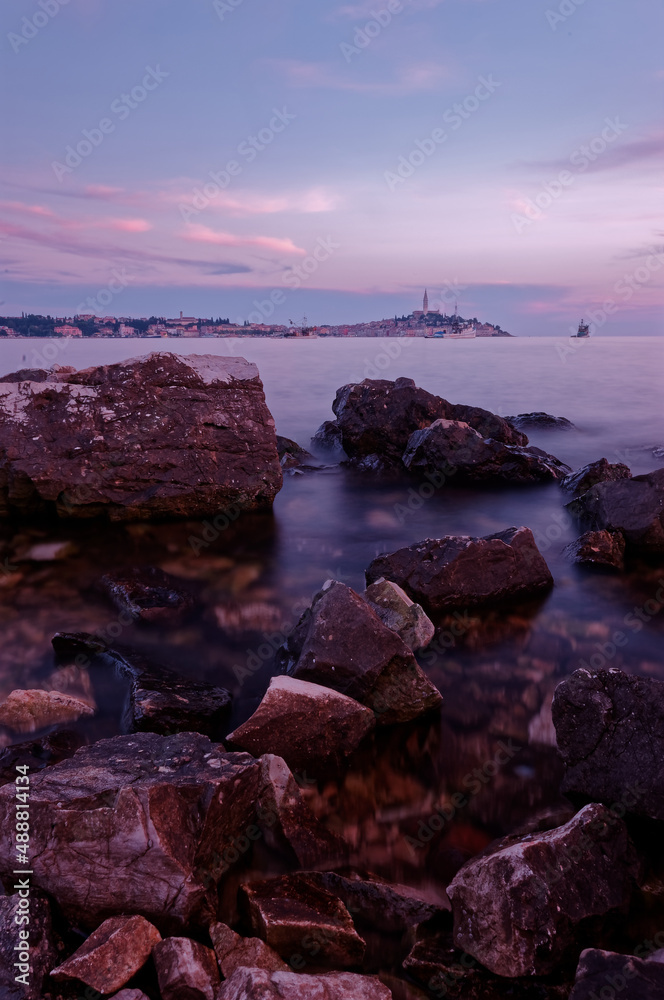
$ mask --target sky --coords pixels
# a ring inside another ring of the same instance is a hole
[[[428,288],[430,305],[497,324],[516,335],[558,335],[589,317],[601,335],[661,334],[664,267],[662,86],[664,11],[658,0],[205,0],[10,0],[2,9],[3,180],[0,192],[0,314],[194,315],[269,322],[351,323],[412,312]]]

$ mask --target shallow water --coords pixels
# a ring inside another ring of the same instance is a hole
[[[441,892],[461,861],[542,808],[558,804],[559,762],[551,742],[549,704],[555,684],[585,661],[664,678],[661,643],[664,615],[657,608],[646,622],[633,617],[657,591],[664,569],[634,564],[624,576],[597,575],[571,568],[561,551],[578,532],[563,508],[569,498],[555,485],[510,489],[424,488],[408,481],[386,481],[340,469],[286,477],[272,514],[245,515],[211,541],[201,524],[4,526],[0,602],[4,639],[0,662],[0,697],[17,687],[51,687],[94,695],[100,712],[78,727],[90,740],[120,732],[124,685],[97,663],[88,670],[57,669],[49,643],[54,631],[103,631],[109,639],[148,650],[155,659],[189,675],[231,687],[235,693],[234,724],[250,714],[268,683],[272,651],[323,582],[332,576],[362,590],[364,569],[377,553],[443,534],[483,535],[517,524],[531,527],[557,583],[549,597],[533,605],[441,622],[439,637],[420,660],[446,698],[439,718],[379,734],[339,783],[316,773],[316,761],[300,781],[317,812],[356,843],[356,863],[402,881],[431,882]],[[257,363],[278,431],[306,446],[320,422],[332,416],[330,406],[339,385],[367,377],[412,377],[419,385],[455,402],[479,405],[505,415],[541,409],[573,420],[575,431],[530,433],[530,440],[574,467],[602,457],[628,463],[635,475],[664,465],[653,450],[663,445],[661,379],[664,342],[653,338],[616,338],[577,343],[564,338],[440,342],[413,340],[222,341],[211,339],[167,342],[176,352],[242,355]],[[128,565],[157,565],[187,580],[198,599],[198,612],[182,626],[119,626],[114,610],[94,587],[104,571]],[[81,368],[167,348],[160,340],[16,341],[1,344],[0,373],[56,362]],[[56,563],[21,562],[21,555],[34,541],[70,540],[73,554]],[[220,626],[220,613],[244,607],[255,628],[231,634]],[[459,810],[450,805],[453,792],[477,787]],[[494,765],[500,743],[516,748],[507,764]],[[628,643],[612,651],[611,636],[620,629]],[[0,730],[4,744],[27,737]],[[430,824],[440,806],[450,819]],[[209,541],[196,554],[191,538]]]

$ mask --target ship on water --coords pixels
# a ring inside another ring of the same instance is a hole
[[[583,319],[582,319],[579,325],[577,333],[571,335],[572,339],[590,337],[589,328],[589,324],[584,324]]]

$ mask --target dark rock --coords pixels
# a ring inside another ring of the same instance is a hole
[[[589,949],[582,952],[577,970],[575,984],[570,996],[570,1000],[611,1000],[618,997],[622,1000],[661,1000],[664,996],[664,965],[656,961],[649,961],[630,955],[626,955],[594,949]]]
[[[26,381],[0,383],[0,514],[30,514],[54,507],[62,518],[106,515],[112,520],[209,516],[231,506],[242,509],[268,507],[283,484],[273,420],[266,406],[262,385],[256,367],[241,358],[187,355],[182,357],[166,352],[76,372],[60,371],[44,382]]]
[[[576,927],[586,918],[603,915],[627,906],[641,869],[624,823],[603,806],[593,804],[585,807],[565,825],[552,831],[504,841],[466,864],[457,874],[448,888],[453,910],[455,943],[493,972],[502,976],[546,975],[552,973],[563,959],[572,955],[577,944]]]
[[[520,430],[539,429],[572,429],[576,426],[566,418],[562,417],[557,417],[541,411],[521,414],[514,416],[506,416],[504,419],[508,421]]]
[[[381,620],[387,627],[398,633],[406,645],[414,652],[426,648],[431,642],[435,634],[435,627],[420,605],[413,602],[399,586],[391,581],[379,579],[365,590],[364,597]]]
[[[240,968],[222,985],[216,1000],[391,1000],[392,995],[389,989],[381,983],[377,977],[345,973],[331,973],[320,975],[311,975],[288,971],[269,972],[261,969]]]
[[[242,937],[225,924],[217,922],[212,924],[209,928],[209,933],[214,946],[216,956],[223,975],[226,979],[230,978],[237,968],[243,967],[259,969],[267,971],[284,971],[289,968],[282,960],[277,953],[258,937],[246,938]]]
[[[513,527],[479,539],[466,536],[447,536],[440,539],[426,539],[414,545],[377,557],[366,570],[366,577],[369,584],[382,577],[392,580],[404,589],[412,599],[435,612],[456,608],[469,608],[530,597],[546,592],[553,585],[553,578],[535,543],[530,529]]]
[[[169,738],[144,732],[102,741],[78,751],[73,757],[31,776],[31,847],[32,883],[55,898],[65,915],[82,927],[95,927],[108,916],[141,913],[162,929],[205,920],[216,900],[217,857],[254,822],[262,765],[247,754],[230,754],[198,734],[180,734]],[[15,810],[13,786],[0,787],[0,874],[7,875],[15,868],[13,835],[10,820]]]
[[[452,404],[448,419],[464,422],[477,431],[483,439],[492,439],[507,445],[524,446],[528,444],[528,436],[510,423],[508,418],[504,418],[482,408],[457,404]]]
[[[340,456],[344,455],[341,430],[336,421],[325,421],[318,429],[311,440],[311,444],[316,450],[329,453]]]
[[[453,420],[439,419],[426,428],[414,432],[410,437],[403,455],[403,463],[409,471],[434,476],[444,470],[447,484],[475,482],[504,481],[515,484],[527,484],[561,479],[569,473],[570,469],[554,457],[534,447],[522,447],[507,445],[491,439],[484,440],[479,433],[466,423]]]
[[[0,378],[0,382],[46,382],[53,373],[46,368],[21,368],[16,372],[12,372],[8,375],[4,375]]]
[[[17,923],[16,919],[22,920],[21,914],[26,912],[20,895],[0,896],[0,995],[3,1000],[39,1000],[48,974],[57,960],[57,950],[53,931],[50,904],[43,894],[31,887],[29,901],[29,923]],[[23,961],[25,954],[15,948],[25,942],[26,933],[28,937],[29,950],[27,963]],[[22,876],[12,876],[12,886]]]
[[[17,766],[27,766],[30,772],[37,771],[49,765],[71,757],[85,742],[81,734],[68,730],[57,730],[39,739],[10,745],[0,751],[0,785],[15,780]]]
[[[621,463],[610,464],[605,457],[597,461],[588,464],[564,478],[561,483],[562,488],[576,496],[580,496],[597,483],[611,481],[618,481],[631,478],[631,472],[628,466]]]
[[[214,951],[198,942],[185,937],[170,937],[156,944],[153,950],[153,956],[162,1000],[213,1000],[220,983],[220,976]]]
[[[79,981],[102,994],[114,993],[126,984],[146,963],[155,945],[161,941],[161,935],[154,925],[141,916],[117,916],[105,920],[66,961],[50,973],[55,981]]]
[[[317,768],[340,768],[345,759],[353,753],[367,734],[376,725],[373,713],[358,702],[330,688],[286,676],[279,676],[272,679],[269,687],[258,708],[251,718],[227,737],[229,743],[256,756],[271,752],[283,758],[292,770],[304,770],[314,760]]]
[[[143,991],[139,989],[128,988],[122,990],[111,998],[111,1000],[150,1000]]]
[[[578,565],[603,567],[623,570],[625,565],[625,541],[623,536],[618,532],[601,531],[587,531],[576,540],[565,547],[564,553],[570,561]]]
[[[293,440],[277,435],[276,439],[279,458],[282,467],[287,469],[294,468],[317,468],[321,467],[321,463],[308,451]]]
[[[193,607],[193,597],[183,589],[181,583],[174,577],[155,567],[142,568],[134,568],[107,574],[101,578],[100,585],[119,611],[127,613],[135,620],[146,622],[180,622]]]
[[[396,633],[386,627],[367,603],[352,589],[338,582],[329,581],[316,596],[311,606],[303,615],[278,653],[280,662],[291,676],[330,687],[374,709],[380,724],[408,721],[441,703],[440,693],[423,673],[410,650]]]
[[[571,501],[567,506],[581,521],[585,527],[591,530],[605,530],[623,533],[628,551],[660,554],[664,553],[664,468],[651,473],[614,482],[599,482],[581,496]]]
[[[580,668],[558,685],[553,702],[552,711],[559,751],[567,767],[562,789],[566,793],[576,793],[622,810],[664,821],[664,772],[660,763],[664,757],[664,681],[633,676],[616,669],[598,671]]]
[[[241,906],[245,908],[255,933],[280,955],[292,964],[294,957],[298,955],[316,965],[346,968],[360,965],[365,951],[365,943],[355,930],[351,916],[338,897],[324,889],[304,872],[245,884],[240,889]]]

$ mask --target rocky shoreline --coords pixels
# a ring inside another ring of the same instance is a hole
[[[366,590],[325,579],[285,630],[265,619],[266,612],[228,606],[216,614],[221,627],[243,634],[247,614],[261,615],[271,638],[258,670],[246,663],[253,692],[238,713],[233,691],[162,665],[132,646],[85,631],[58,631],[52,638],[57,670],[76,679],[76,692],[18,689],[0,706],[0,722],[9,732],[35,734],[0,751],[0,947],[2,1000],[415,1000],[424,997],[596,1000],[664,997],[663,819],[664,682],[624,671],[619,656],[568,671],[569,639],[551,631],[547,648],[524,644],[512,662],[430,667],[447,635],[467,633],[468,640],[542,600],[556,583],[531,529],[517,525],[478,538],[464,535],[419,539],[407,547],[381,553],[366,568]],[[635,563],[651,566],[656,577],[664,549],[664,470],[632,478],[627,467],[602,459],[576,471],[530,443],[522,428],[553,426],[545,413],[506,418],[421,391],[410,379],[366,381],[339,389],[335,416],[315,434],[313,449],[327,449],[323,462],[288,439],[277,438],[256,369],[242,360],[164,355],[76,373],[72,369],[7,376],[0,386],[0,515],[28,523],[36,518],[167,524],[174,516],[230,523],[243,512],[269,507],[285,474],[324,475],[340,460],[363,476],[418,478],[455,489],[557,483],[582,533],[567,554],[571,561],[595,573],[623,574]],[[97,588],[122,619],[146,629],[185,630],[199,600],[196,590],[160,566],[99,567]],[[453,817],[471,814],[483,785],[502,780],[508,798],[513,769],[530,767],[524,743],[546,745],[564,797],[543,809],[535,791],[521,823],[479,841],[468,824],[463,841],[454,842]],[[405,837],[382,790],[415,781],[427,791],[426,748],[437,732],[442,755],[458,755],[456,790],[441,803],[429,800]],[[17,874],[16,818],[21,789],[29,788],[30,967],[27,980],[16,982],[15,953],[24,905]],[[57,727],[95,715],[91,676],[122,692],[121,735],[92,739]],[[448,726],[453,720],[476,742],[482,768],[467,767]],[[510,681],[531,704],[531,722],[507,721]],[[373,807],[358,784],[358,761],[375,761]],[[396,837],[367,848],[380,822]],[[396,857],[405,881],[379,873]],[[345,801],[361,819],[354,831],[343,820]],[[415,855],[428,877],[414,877]]]

